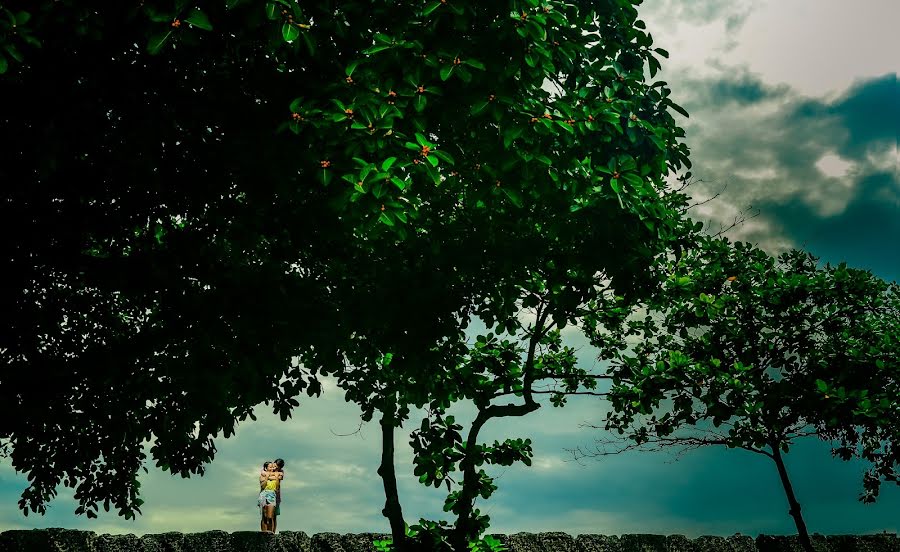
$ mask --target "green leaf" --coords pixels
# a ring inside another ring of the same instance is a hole
[[[168,40],[172,33],[171,28],[169,30],[155,34],[151,37],[148,43],[147,50],[151,55],[157,54]]]
[[[159,12],[152,8],[148,6],[146,9],[147,13],[147,17],[153,22],[158,23],[163,23],[170,24],[174,18],[173,14],[166,12]]]
[[[504,139],[504,147],[509,148],[513,141],[522,135],[524,131],[523,127],[519,126],[513,126],[505,129],[503,133]]]
[[[621,192],[621,188],[618,179],[611,179],[610,181],[610,185],[613,190],[616,194],[620,194]]]
[[[308,51],[311,56],[315,55],[316,51],[316,47],[311,33],[310,32],[301,33],[302,40],[303,39]]]
[[[517,190],[506,187],[501,188],[505,194],[509,199],[511,203],[517,207],[521,208],[523,205],[523,201],[521,193]]]
[[[450,154],[445,151],[441,150],[433,150],[430,154],[451,165],[455,165],[455,160]]]
[[[11,57],[18,62],[21,63],[24,61],[24,58],[19,50],[11,43],[7,43],[4,48],[9,55]]]
[[[423,94],[417,94],[415,102],[415,108],[417,112],[422,112],[426,106],[427,100],[426,96]]]
[[[397,177],[391,177],[391,182],[401,191],[403,191],[408,187],[409,183]]]
[[[379,45],[375,45],[370,47],[361,53],[368,54],[374,54],[392,48],[392,45],[386,45],[383,44]]]
[[[430,163],[424,163],[420,165],[423,166],[431,178],[435,185],[440,185],[441,181],[439,172]]]
[[[632,170],[636,168],[636,162],[632,156],[623,155],[618,157],[618,164],[620,171],[627,171]]]
[[[818,378],[815,382],[817,387],[819,391],[824,392],[828,391],[828,384],[824,381]]]
[[[397,161],[397,157],[392,156],[384,160],[381,166],[383,172],[384,171],[388,171],[391,167]]]
[[[14,18],[16,26],[21,26],[26,24],[30,19],[32,15],[28,12],[24,11],[20,11],[15,14]]]
[[[668,58],[670,53],[666,50],[662,48],[655,48],[654,51],[658,53],[664,57],[664,58]]]
[[[439,163],[439,159],[435,156],[434,155],[430,155],[426,157],[427,162],[431,164],[433,167],[437,167]]]
[[[9,65],[8,61],[4,55],[0,54],[0,74],[4,74],[8,69]]]
[[[273,20],[277,19],[277,12],[278,6],[274,3],[271,2],[266,5],[266,12],[268,19]]]
[[[362,60],[358,59],[350,63],[345,70],[346,77],[347,76],[351,76],[354,71],[359,64]]]
[[[654,134],[650,134],[646,137],[656,145],[659,150],[663,151],[666,149],[666,145],[663,140]]]
[[[483,111],[487,106],[489,102],[485,100],[485,101],[476,102],[470,109],[470,114],[475,115]]]
[[[481,62],[477,60],[473,59],[469,59],[462,62],[467,65],[476,69],[483,70],[485,70],[485,65]]]
[[[677,112],[685,117],[689,118],[689,114],[688,113],[685,109],[671,101],[668,101],[667,104],[673,109]]]
[[[643,185],[643,181],[636,175],[632,173],[626,173],[622,175],[623,179],[634,187],[637,188],[641,188]]]
[[[195,27],[209,31],[213,29],[212,25],[206,14],[199,9],[195,7],[189,16],[184,20],[188,23]]]
[[[21,31],[19,35],[22,40],[28,44],[37,48],[41,48],[41,42],[37,39],[31,35]]]
[[[379,217],[379,221],[383,223],[388,226],[394,226],[394,222],[392,218],[384,211],[382,211]]]
[[[327,186],[331,181],[333,177],[331,171],[327,169],[323,169],[319,171],[320,179],[323,184]]]
[[[226,8],[228,9],[232,9],[242,2],[244,0],[226,0]]]
[[[440,77],[442,81],[446,81],[450,77],[455,67],[453,64],[443,66],[440,70]]]
[[[441,6],[441,3],[438,1],[433,1],[427,5],[423,10],[423,15],[428,16]]]
[[[283,39],[287,42],[291,42],[300,36],[300,31],[294,24],[290,23],[284,23],[282,27],[282,33]]]
[[[653,56],[649,56],[648,61],[650,73],[651,78],[655,77],[658,72],[661,68],[659,61]]]

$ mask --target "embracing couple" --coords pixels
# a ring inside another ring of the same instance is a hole
[[[260,491],[258,499],[261,515],[261,531],[275,533],[277,525],[277,516],[280,512],[281,492],[281,485],[284,475],[284,460],[278,459],[265,462],[259,477]]]

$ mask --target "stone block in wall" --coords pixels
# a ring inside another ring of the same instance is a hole
[[[185,535],[177,532],[168,532],[160,534],[147,534],[140,537],[143,547],[144,552],[195,552],[185,548]]]
[[[372,552],[375,550],[374,545],[374,540],[383,540],[392,539],[392,535],[383,533],[371,533],[351,534],[349,533],[342,536],[342,545],[347,552]]]
[[[58,528],[47,528],[49,529],[11,530],[0,533],[0,551],[17,550],[41,552],[71,552],[78,551],[95,552],[95,542],[97,538],[96,532]]]
[[[37,552],[55,552],[50,540],[49,535],[46,531],[37,529],[31,530],[9,530],[0,534],[0,550],[9,551],[14,551],[25,550]]]
[[[145,552],[144,542],[134,534],[119,535],[101,534],[95,541],[96,552]]]
[[[667,552],[694,552],[694,547],[693,542],[684,535],[679,534],[667,535],[665,542]]]
[[[279,548],[275,540],[281,536],[281,534],[274,534],[257,531],[239,531],[231,533],[231,544],[233,552],[274,552],[284,550],[293,550],[289,548]]]
[[[704,535],[691,540],[694,552],[719,552],[730,551],[730,545],[725,537]]]
[[[734,552],[757,552],[757,545],[753,538],[747,535],[742,535],[738,533],[725,538],[726,542],[730,548],[725,549]]]
[[[622,552],[622,544],[618,536],[611,536],[592,534],[580,534],[575,539],[579,550],[586,552]]]
[[[195,552],[232,552],[231,535],[224,531],[216,530],[196,533],[189,533],[184,535],[184,547],[186,551]]]
[[[48,528],[46,530],[51,550],[63,552],[76,551],[86,551],[95,552],[95,547],[94,543],[97,537],[96,533],[92,531],[88,531],[59,528]]]
[[[756,540],[756,550],[759,552],[803,552],[803,548],[798,535],[781,535],[777,536],[767,535],[759,535]],[[834,544],[828,540],[825,536],[818,534],[814,534],[810,536],[810,541],[814,549],[818,552],[834,552]]]
[[[543,552],[542,547],[538,541],[536,534],[527,532],[521,532],[510,535],[509,536],[507,547],[509,552]]]
[[[545,532],[536,534],[537,543],[541,546],[543,551],[550,552],[577,552],[578,550],[575,539],[569,534],[564,532]]]
[[[666,536],[662,535],[648,534],[623,534],[620,539],[623,552],[667,552]]]
[[[280,531],[275,535],[276,549],[279,552],[309,552],[313,551],[311,537],[302,531]]]
[[[311,540],[311,552],[349,552],[344,546],[342,535],[332,532],[314,534]]]
[[[896,533],[884,533],[886,534],[863,535],[837,535],[824,537],[832,547],[833,552],[900,552],[900,539]]]

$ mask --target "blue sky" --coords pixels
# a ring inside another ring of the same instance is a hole
[[[802,246],[829,262],[847,261],[889,280],[900,280],[900,179],[897,150],[900,108],[898,45],[893,35],[900,12],[895,0],[647,0],[640,12],[656,42],[672,54],[658,78],[669,81],[674,99],[691,113],[684,125],[698,182],[689,189],[697,201],[722,193],[693,212],[716,228],[744,210],[760,214],[727,234],[733,239],[753,241],[773,253]],[[535,454],[533,466],[486,467],[499,489],[489,501],[475,505],[491,517],[490,533],[555,531],[608,534],[645,533],[698,535],[791,534],[796,532],[772,461],[756,454],[715,448],[687,452],[676,460],[672,454],[640,452],[575,461],[571,449],[591,450],[602,432],[578,424],[602,425],[607,406],[597,397],[572,397],[564,409],[553,408],[547,395],[540,395],[544,408],[524,418],[489,421],[481,433],[481,442],[531,437]],[[380,431],[376,420],[360,427],[359,412],[326,377],[322,398],[305,398],[288,423],[262,411],[257,422],[241,424],[235,437],[217,442],[219,453],[204,477],[187,480],[153,471],[143,477],[144,516],[129,522],[107,513],[95,521],[75,516],[71,490],[63,488],[45,516],[22,516],[15,503],[28,482],[0,459],[0,530],[39,527],[87,528],[102,533],[148,533],[169,531],[252,530],[258,526],[255,477],[262,461],[277,455],[287,460],[281,529],[338,533],[388,532],[382,483],[376,472],[380,459]],[[863,466],[830,458],[827,445],[810,439],[799,442],[786,459],[810,532],[863,533],[900,530],[900,487],[884,485],[878,503],[864,506],[857,501]],[[424,488],[414,475],[408,433],[416,428],[425,413],[414,408],[404,430],[396,431],[398,486],[406,520],[411,524],[420,518],[452,520],[442,509],[446,489]],[[467,430],[477,411],[470,403],[458,403],[449,410]],[[595,365],[588,347],[578,352],[586,368]],[[576,333],[567,333],[570,345],[583,346]]]

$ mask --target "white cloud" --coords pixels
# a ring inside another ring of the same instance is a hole
[[[841,179],[848,175],[849,170],[853,166],[852,162],[846,160],[834,153],[830,153],[821,157],[814,165],[826,176]]]
[[[727,63],[746,64],[751,71],[760,73],[767,82],[787,83],[802,94],[815,97],[838,93],[859,77],[871,77],[900,71],[900,65],[896,53],[900,47],[900,40],[895,31],[896,23],[900,18],[900,5],[894,0],[859,0],[853,3],[842,0],[792,0],[767,2],[749,16],[736,38],[737,46],[722,58]]]
[[[675,83],[684,78],[721,77],[738,66],[760,75],[768,83],[785,83],[803,95],[818,97],[838,94],[859,78],[900,72],[900,63],[895,53],[900,47],[900,41],[893,28],[900,15],[900,4],[892,0],[861,0],[849,3],[842,0],[738,1],[659,0],[641,5],[640,12],[654,38],[654,45],[669,50],[670,58],[664,62],[661,78]]]

